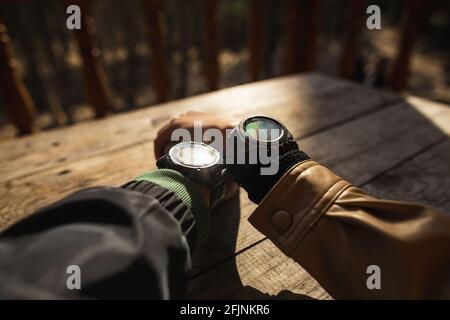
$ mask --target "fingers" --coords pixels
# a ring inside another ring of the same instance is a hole
[[[174,125],[169,122],[158,131],[156,139],[154,141],[154,147],[155,159],[158,159],[164,155],[165,147],[170,141],[171,134],[174,129],[175,129]]]
[[[224,130],[231,125],[225,125],[227,121],[223,121],[222,117],[212,114],[200,112],[192,111],[188,111],[170,119],[162,128],[158,131],[157,136],[154,142],[154,148],[155,158],[158,159],[164,155],[166,150],[165,149],[168,144],[172,142],[171,137],[173,131],[179,128],[183,128],[188,130],[192,135],[194,132],[194,121],[201,121],[203,126],[202,129],[205,130],[209,128],[217,128],[220,130]]]
[[[198,115],[198,112],[188,111],[170,119],[157,133],[157,136],[154,142],[154,150],[155,158],[158,159],[164,155],[166,146],[171,142],[171,134],[175,129],[180,128],[184,126],[184,124],[188,124],[193,122],[192,117]]]

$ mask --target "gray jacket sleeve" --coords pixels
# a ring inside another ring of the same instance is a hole
[[[0,234],[0,299],[48,299],[81,298],[162,299],[183,298],[187,287],[187,277],[190,267],[190,247],[195,246],[195,221],[189,209],[174,193],[151,182],[145,181],[134,181],[121,188],[94,188],[81,191],[38,211]]]

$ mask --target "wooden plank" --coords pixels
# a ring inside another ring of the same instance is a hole
[[[26,176],[52,168],[68,164],[73,161],[93,157],[105,153],[109,153],[138,144],[153,140],[157,130],[171,116],[190,110],[211,111],[242,116],[257,113],[270,113],[284,121],[290,126],[298,126],[300,135],[310,134],[329,126],[396,101],[399,97],[389,93],[382,93],[344,81],[317,74],[283,77],[235,87],[186,99],[123,114],[118,114],[93,122],[84,122],[58,130],[43,132],[39,134],[24,138],[0,142],[0,180],[4,181]]]
[[[143,7],[146,20],[149,42],[151,50],[151,59],[150,70],[152,85],[155,89],[157,98],[156,99],[158,103],[163,102],[168,100],[170,95],[170,81],[168,69],[166,62],[164,48],[163,20],[162,19],[162,5],[160,0],[141,0]]]
[[[0,194],[2,199],[9,199],[1,204],[2,216],[5,220],[0,223],[7,223],[23,215],[24,207],[32,209],[54,200],[76,189],[92,185],[120,183],[129,178],[148,168],[150,163],[148,155],[152,150],[152,143],[148,142],[109,155],[107,154],[56,168],[45,173],[34,175],[30,177],[7,182],[2,186]],[[365,139],[359,139],[354,148],[368,148],[374,152],[369,158],[374,158],[378,155],[384,153],[380,151],[376,139],[379,130],[370,129],[370,125],[378,123],[371,118],[383,112],[382,119],[390,119],[388,124],[383,123],[383,128],[395,127],[401,133],[413,131],[403,124],[399,127],[396,123],[411,123],[417,128],[430,128],[423,122],[409,118],[406,114],[401,113],[398,119],[386,113],[396,106],[363,118],[358,119],[343,126],[334,128],[302,140],[303,147],[314,157],[320,161],[333,163],[340,158],[344,159],[347,168],[352,166],[343,155],[351,155],[356,153],[356,149],[352,149],[353,144],[348,147],[341,145],[339,139],[358,136],[361,132],[361,127],[365,127]],[[242,213],[237,237],[227,230],[225,224],[213,222],[216,226],[221,226],[221,232],[213,232],[213,234],[222,234],[222,238],[217,238],[223,252],[239,250],[243,250],[263,238],[245,221],[251,209],[249,205],[241,207]],[[416,150],[410,144],[395,140],[397,136],[408,137],[397,133],[393,136],[380,135],[385,139],[391,141],[390,148],[404,145],[405,150],[399,150],[389,155],[395,159],[400,156],[408,154],[408,150]],[[209,267],[222,260],[228,256],[215,256],[211,254],[221,250],[209,250],[209,255],[215,259],[208,261],[197,262],[202,256],[200,251],[194,258],[194,266]],[[417,132],[418,138],[410,139],[419,143],[427,142],[419,137],[426,139],[435,135],[424,129]],[[324,155],[332,154],[331,150],[337,147],[342,153],[330,158],[321,158],[320,150],[329,150]],[[278,269],[272,267],[268,270],[277,270],[272,273],[263,273],[264,277],[276,281],[275,276],[284,268]],[[267,282],[258,277],[253,277],[247,282],[254,286],[258,283],[262,285]],[[353,129],[343,134],[335,131],[352,124]],[[295,287],[305,282],[296,278],[289,284]],[[314,296],[327,297],[322,291],[314,291]],[[279,280],[279,287],[286,285],[284,281]],[[236,229],[237,223],[230,223],[231,227]],[[355,166],[361,170],[368,170],[361,166]],[[362,124],[358,122],[371,117]],[[314,137],[323,137],[314,142]],[[393,162],[389,159],[385,159],[386,163]],[[361,160],[357,159],[356,164]],[[286,115],[291,118],[291,114]]]
[[[430,149],[419,154],[414,158],[391,170],[364,186],[364,190],[378,197],[384,197],[390,199],[424,203],[434,207],[446,214],[450,214],[450,139],[447,138]]]
[[[21,78],[20,78],[16,69],[17,65],[13,58],[13,54],[9,36],[8,37],[6,27],[0,20],[0,79],[5,109],[11,121],[17,129],[19,134],[27,134],[34,131],[35,107],[31,97]]]
[[[391,199],[425,203],[438,209],[447,214],[450,214],[450,142],[448,137],[430,148],[417,153],[414,157],[380,176],[365,185],[364,190],[378,197],[385,197]],[[450,106],[435,102],[412,96],[407,98],[410,105],[434,126],[444,133],[447,137],[450,136]]]
[[[250,249],[232,258],[225,261],[218,267],[197,278],[191,280],[188,290],[188,297],[194,299],[268,299],[272,298],[293,299],[309,299],[313,297],[319,299],[327,299],[331,298],[309,274],[300,266],[281,252],[267,239],[256,246],[257,250]]]
[[[128,150],[124,150],[111,154],[104,154],[100,156],[63,166],[64,167],[53,169],[21,179],[16,179],[1,183],[0,224],[2,228],[14,220],[20,219],[23,215],[23,208],[27,213],[52,202],[78,189],[98,185],[118,185],[133,177],[147,170],[155,168],[154,161],[151,160],[152,148],[152,143],[144,143]]]
[[[299,141],[302,147],[315,159],[326,165],[345,178],[358,185],[363,185],[378,174],[387,170],[392,163],[399,163],[412,154],[450,134],[450,111],[449,106],[414,97],[408,97],[404,104],[384,110],[384,111],[323,133]],[[215,252],[231,253],[230,247],[243,250],[248,243],[254,243],[263,239],[262,235],[256,232],[247,232],[246,229],[253,229],[246,220],[255,207],[247,201],[246,192],[241,192],[240,204],[229,204],[224,208],[219,209],[212,222],[212,228],[223,232],[213,232],[211,244],[196,252],[196,259],[194,259],[194,270],[201,270],[201,266],[208,264],[207,260],[217,261],[223,257]],[[241,222],[238,233],[238,226],[235,220],[240,210]],[[380,131],[380,122],[386,129]],[[232,207],[240,205],[240,209]]]
[[[315,159],[329,167],[338,174],[357,185],[364,185],[374,177],[446,137],[445,133],[435,126],[406,102],[308,138],[301,143],[304,149]],[[190,298],[232,298],[246,297],[248,290],[241,285],[248,282],[257,284],[260,292],[276,295],[281,288],[295,288],[296,293],[306,294],[316,298],[327,298],[322,289],[312,290],[308,284],[311,280],[305,271],[289,259],[280,257],[285,255],[272,245],[267,244],[264,236],[255,230],[246,220],[250,213],[241,208],[241,218],[238,231],[234,231],[235,241],[228,245],[241,253],[235,258],[229,256],[227,260],[206,272],[197,275],[191,282]],[[216,251],[225,249],[224,240],[213,239],[207,247],[194,254],[194,267],[198,260],[203,265],[212,259]],[[245,273],[227,271],[234,262],[238,270],[249,270],[253,267],[257,271]],[[212,227],[226,228],[224,223],[216,224],[213,220]],[[224,286],[237,289],[231,293],[223,290]],[[212,234],[225,233],[223,229],[213,230]],[[262,259],[263,263],[258,260],[260,255],[272,257]],[[225,242],[232,238],[228,233]],[[226,283],[219,282],[217,278],[223,279]],[[283,267],[291,271],[281,271]],[[206,251],[210,256],[206,259]],[[252,239],[250,245],[248,239]]]
[[[450,135],[450,118],[449,105],[428,100],[414,96],[407,96],[406,99],[409,104],[418,112],[424,117],[428,119],[433,125],[448,135]]]
[[[402,159],[410,153],[442,136],[440,131],[428,125],[425,119],[404,104],[391,107],[314,135],[301,140],[301,145],[311,156],[335,169],[345,177],[353,181],[369,179],[387,168],[386,166]],[[7,181],[0,184],[0,198],[5,200],[1,201],[0,213],[0,225],[4,227],[36,209],[80,188],[97,185],[119,185],[154,166],[152,143],[148,141],[129,148],[74,162],[22,178]],[[250,246],[264,238],[250,226],[246,219],[254,208],[243,194],[239,210],[224,206],[213,215],[213,238],[207,246],[197,252],[194,261],[194,273],[197,273]],[[287,113],[281,120],[294,124],[295,115]],[[302,128],[288,125],[298,139]],[[402,134],[412,128],[416,128],[409,136]],[[368,153],[362,160],[360,153]],[[239,209],[239,205],[227,203],[235,207]],[[375,161],[381,156],[384,161]],[[386,152],[385,149],[393,150],[396,152]],[[384,130],[379,130],[382,123]]]
[[[403,103],[349,123],[300,140],[300,145],[311,157],[327,166],[346,179],[358,185],[362,184],[389,168],[415,152],[441,139],[444,135],[440,130],[431,125],[427,119],[413,109],[410,105]],[[236,247],[236,251],[242,250],[253,243],[262,240],[263,236],[257,232],[253,232],[253,227],[246,220],[256,206],[248,201],[245,192],[242,192],[240,203],[228,204],[223,209],[219,208],[212,221],[213,237],[212,241],[197,252],[194,261],[194,272],[201,271],[205,265],[220,261],[226,253],[230,256],[231,248]],[[238,227],[236,222],[239,218],[241,222]],[[384,129],[380,130],[381,125]]]

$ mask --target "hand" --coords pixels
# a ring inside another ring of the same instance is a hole
[[[158,159],[168,152],[168,149],[177,142],[171,141],[171,136],[173,131],[180,128],[187,129],[193,136],[194,126],[194,122],[201,122],[203,131],[204,130],[211,128],[219,129],[223,134],[224,138],[226,137],[226,129],[232,129],[239,124],[239,119],[231,116],[216,115],[211,113],[208,113],[189,111],[171,119],[158,131],[157,136],[154,142],[154,146],[155,158]],[[238,187],[228,174],[225,178],[225,188],[224,201],[230,198],[238,191]],[[210,193],[202,187],[199,189],[204,197],[206,202],[210,203]],[[207,143],[210,141],[202,141]]]
[[[173,142],[171,140],[171,136],[173,131],[180,128],[187,129],[193,136],[194,128],[194,122],[201,122],[203,130],[214,128],[221,130],[225,138],[225,133],[226,129],[231,129],[238,125],[239,119],[227,116],[201,112],[189,111],[171,119],[158,131],[157,136],[154,142],[154,146],[155,158],[158,159],[164,155]],[[207,143],[210,141],[202,141]]]

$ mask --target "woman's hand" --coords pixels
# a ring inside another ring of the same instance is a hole
[[[172,132],[177,129],[187,129],[193,136],[194,132],[194,122],[201,122],[202,128],[204,130],[212,128],[220,129],[225,138],[226,129],[231,129],[238,125],[239,119],[227,116],[208,113],[189,111],[173,118],[160,129],[154,142],[154,146],[155,158],[158,159],[165,154],[169,147],[174,143],[171,139]],[[208,143],[208,141],[204,141],[202,142]]]

